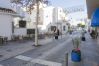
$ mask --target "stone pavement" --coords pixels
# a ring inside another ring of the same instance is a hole
[[[32,45],[34,45],[34,42],[32,41],[24,41],[20,42],[21,41],[17,42],[8,42],[6,45],[0,46],[0,61],[2,61],[10,58],[23,53],[33,49],[36,48]],[[48,42],[52,42],[53,38],[47,38],[39,40],[39,44],[44,45],[50,43]],[[64,35],[62,37],[63,38],[66,36]],[[61,39],[61,37],[60,35],[59,39]]]
[[[32,41],[25,41],[23,42],[8,42],[6,45],[0,46],[0,61],[7,59],[22,53],[26,52],[35,48],[33,45],[34,45],[34,42]],[[46,44],[52,41],[52,38],[48,39],[45,39],[39,40],[39,43],[42,45]]]
[[[77,63],[78,62],[73,62],[71,61],[71,57],[70,56],[71,56],[69,52],[69,64],[68,66],[99,66],[99,37],[97,40],[93,39],[88,35],[90,34],[86,34],[86,41],[82,41],[80,45],[81,53],[82,51],[82,61]],[[65,63],[67,61],[64,61],[66,59],[64,59],[65,55],[62,59],[62,56],[60,56],[61,55],[64,53],[60,53],[60,55],[58,53],[59,56],[57,57],[56,57],[57,55],[57,53],[54,54],[56,54],[55,57],[51,57],[52,58],[54,59],[55,58],[60,58],[55,60],[59,60],[60,61],[56,61],[47,59],[38,59],[39,58],[33,59],[32,57],[25,55],[20,55],[20,54],[14,57],[16,58],[13,59],[19,59],[17,58],[28,61],[29,60],[32,62],[28,63],[30,62],[26,63],[28,62],[24,63],[27,65],[25,66],[34,66],[35,63],[37,64],[35,66],[55,66],[52,64],[55,64],[57,66],[57,64],[61,66],[66,66]],[[70,41],[70,44],[66,45],[71,49],[70,51],[71,53],[72,48],[70,48],[71,44],[70,46],[71,42]],[[44,42],[46,40],[42,40],[42,44],[47,43],[47,42],[48,41]],[[65,51],[63,50],[65,46],[63,48],[62,46],[62,51],[60,52],[64,51],[63,52]],[[68,51],[68,47],[67,49],[66,53]],[[50,56],[47,56],[47,58],[49,57],[50,58]],[[64,63],[64,65],[60,65],[63,64],[63,61]],[[59,52],[56,48],[55,51],[56,49],[59,53],[60,51]],[[53,52],[52,55],[53,56],[54,56]],[[52,51],[54,49],[53,47]],[[20,60],[17,61],[20,62]],[[53,40],[52,38],[51,41]],[[64,35],[63,37],[65,37]],[[50,49],[49,51],[51,51]],[[78,37],[78,34],[77,35]],[[53,65],[50,65],[51,64]]]
[[[89,34],[86,34],[86,41],[82,41],[82,42],[80,46],[80,47],[82,54],[82,61],[77,63],[78,62],[72,62],[70,56],[69,59],[69,66],[99,66],[99,37],[96,41],[96,39],[92,39]]]
[[[86,41],[82,41],[80,45],[80,47],[82,54],[82,61],[77,63],[78,62],[73,62],[71,61],[71,57],[70,56],[71,56],[69,52],[69,64],[68,66],[99,66],[99,38],[96,40],[91,38],[89,34],[86,34]],[[3,59],[4,60],[8,58],[10,58],[14,56],[15,57],[16,55],[16,57],[23,53],[35,48],[35,47],[31,45],[35,44],[31,41],[27,42],[21,43],[9,43],[8,45],[2,46],[0,48],[0,54],[2,54],[3,55],[4,53],[4,56],[0,58],[2,60]],[[45,64],[52,63],[53,64],[53,62],[49,60],[37,59],[33,59],[35,60],[31,63],[29,63],[31,64],[26,66],[33,66],[34,61],[36,63],[39,63],[40,61],[41,64],[37,64],[34,66],[44,66],[44,65],[40,65],[44,63]],[[41,43],[43,45],[48,44],[46,43],[52,42],[53,38],[49,39],[47,37],[45,41],[45,39],[40,41],[39,43]],[[57,64],[60,62],[57,63],[57,60],[54,64]],[[65,36],[66,35],[62,36],[64,39]],[[60,38],[58,39],[61,39],[61,35]],[[46,66],[48,65],[45,65]]]

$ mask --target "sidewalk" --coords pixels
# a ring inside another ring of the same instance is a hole
[[[33,45],[36,43],[32,41],[25,41],[19,42],[21,41],[17,42],[7,42],[9,43],[2,46],[0,46],[0,61],[2,61],[10,58],[23,53],[33,49],[35,49],[35,47]],[[41,45],[44,45],[49,43],[53,41],[53,38],[47,38],[43,39],[40,39],[38,43]],[[67,35],[63,35],[62,38],[63,38]],[[61,39],[61,36],[59,36],[59,39]]]
[[[31,41],[26,41],[24,42],[8,42],[6,45],[0,46],[0,61],[13,57],[22,53],[26,52],[35,48],[34,46],[33,46],[35,42]],[[52,41],[52,38],[46,38],[48,39],[43,39],[39,40],[39,43],[42,45],[46,44]]]
[[[74,62],[73,63],[69,57],[69,66],[99,66],[99,38],[96,40],[91,38],[90,35],[86,34],[86,40],[84,43],[82,40],[81,47],[82,57],[82,61],[78,63]]]

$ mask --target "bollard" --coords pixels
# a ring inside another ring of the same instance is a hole
[[[68,54],[67,52],[65,58],[66,66],[68,66]]]

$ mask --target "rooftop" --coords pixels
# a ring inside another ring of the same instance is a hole
[[[12,13],[17,13],[11,9],[7,8],[0,7],[0,12]]]

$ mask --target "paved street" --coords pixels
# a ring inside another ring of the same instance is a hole
[[[64,37],[63,38],[58,40],[54,40],[46,44],[39,47],[35,47],[34,49],[30,50],[16,56],[0,62],[1,65],[4,66],[65,66],[66,59],[65,58],[67,51],[69,54],[69,66],[98,66],[99,60],[98,58],[99,56],[97,52],[99,52],[99,46],[97,42],[99,41],[95,40],[91,39],[91,38],[87,33],[86,36],[86,41],[81,43],[80,47],[82,52],[82,61],[78,63],[75,63],[71,61],[70,57],[70,53],[73,48],[72,41],[71,43],[72,38],[76,36],[80,36],[79,33],[73,33],[72,35],[68,35]]]
[[[67,48],[66,48],[66,45],[69,45],[68,43],[70,43],[71,46],[71,44],[70,41],[71,39],[69,38],[69,36],[66,37],[64,37],[64,39],[54,40],[52,42],[48,43],[49,44],[43,45],[44,46],[38,47],[34,49],[24,53],[25,53],[21,54],[23,56],[29,57],[34,59],[44,59],[44,60],[46,59],[46,60],[48,59],[49,61],[52,61],[53,60],[54,61],[54,58],[53,57],[56,57],[56,59],[59,57],[59,54],[64,53],[64,54],[60,55],[63,56],[65,54]],[[27,62],[23,60],[21,60],[15,57],[14,57],[4,61],[1,61],[0,64],[4,65],[4,66],[24,66],[25,63],[27,64]],[[63,51],[62,49],[64,49]],[[59,53],[61,51],[61,53]],[[59,62],[61,62],[60,60]],[[52,56],[54,56],[52,57]],[[61,59],[61,57],[60,58]],[[52,59],[51,59],[52,58]],[[50,59],[51,59],[51,60]],[[64,60],[64,59],[63,60]]]
[[[99,6],[98,0],[0,0],[0,66],[99,66]]]
[[[1,47],[0,45],[0,61],[4,60],[17,55],[20,54],[21,54],[27,51],[31,50],[35,48],[33,45],[34,45],[34,43],[31,39],[30,41],[21,41],[13,42],[9,42],[5,44],[4,43]],[[39,42],[41,45],[44,45],[52,41],[53,39],[52,38],[48,38],[48,40],[47,38],[45,42],[45,39],[40,39]]]

